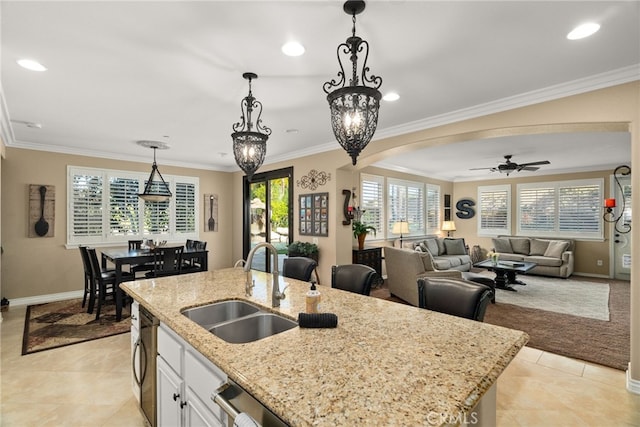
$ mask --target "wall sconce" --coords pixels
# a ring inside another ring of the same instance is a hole
[[[352,194],[350,190],[343,189],[342,192],[345,198],[344,197],[343,211],[344,219],[342,222],[343,225],[350,225],[354,217],[353,207],[350,203],[351,196]]]
[[[619,190],[619,194],[622,195],[622,205],[618,212],[618,215],[615,214],[616,202],[616,198],[608,198],[604,200],[604,207],[605,211],[603,215],[603,221],[610,223],[615,223],[615,232],[623,234],[629,233],[631,229],[631,225],[622,221],[626,207],[626,203],[622,186],[617,176],[625,176],[630,175],[631,171],[630,167],[626,165],[622,165],[615,168],[613,175],[615,182]]]
[[[456,231],[455,221],[443,221],[442,227],[442,231],[447,231],[447,237],[450,237],[452,231]]]
[[[402,249],[403,233],[409,233],[409,225],[407,221],[402,220],[397,222],[393,223],[392,232],[394,234],[400,234],[400,246]]]

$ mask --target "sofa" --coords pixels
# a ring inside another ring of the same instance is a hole
[[[417,283],[417,279],[425,277],[429,278],[434,277],[452,278],[459,279],[463,278],[463,272],[457,269],[441,270],[435,268],[432,256],[429,252],[422,252],[407,248],[384,247],[384,256],[387,278],[386,283],[391,294],[417,307],[419,304]]]
[[[470,271],[472,264],[471,259],[468,253],[468,249],[463,238],[443,238],[436,236],[424,236],[424,237],[409,239],[404,239],[402,243],[402,248],[413,250],[424,253],[428,253],[431,257],[431,261],[433,265],[429,270],[449,270]]]
[[[567,278],[573,274],[574,268],[574,257],[575,241],[571,239],[541,239],[532,237],[514,236],[507,236],[501,235],[492,239],[493,247],[493,251],[498,254],[499,260],[535,262],[538,265],[526,274],[533,274],[563,278]]]

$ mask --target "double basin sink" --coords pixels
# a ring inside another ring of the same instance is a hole
[[[255,305],[239,300],[229,300],[183,310],[182,314],[188,318],[209,331],[214,335],[230,343],[247,343],[255,341],[280,333],[298,326],[297,322],[276,314],[265,311]]]

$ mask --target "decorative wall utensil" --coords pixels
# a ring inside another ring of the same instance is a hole
[[[55,186],[39,185],[29,185],[29,228],[28,237],[54,237],[55,233]]]
[[[203,228],[205,232],[217,232],[219,228],[218,215],[218,194],[204,194],[204,224]]]

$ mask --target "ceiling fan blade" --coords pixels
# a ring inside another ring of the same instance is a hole
[[[490,167],[486,167],[484,168],[472,168],[468,170],[484,170],[495,169]]]
[[[519,166],[518,169],[518,171],[523,171],[521,170],[530,171],[535,171],[539,169],[539,167],[525,166]]]
[[[519,167],[523,167],[539,165],[544,165],[549,164],[551,163],[547,160],[543,161],[541,161],[525,163],[519,164]]]

